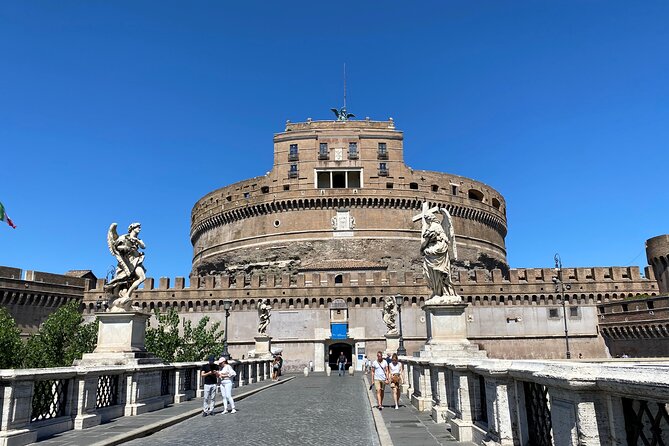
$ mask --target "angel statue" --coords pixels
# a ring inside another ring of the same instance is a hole
[[[258,326],[258,335],[265,335],[268,326],[270,322],[271,312],[270,299],[264,299],[259,302],[257,310],[258,310],[259,323]]]
[[[452,303],[461,301],[460,296],[456,293],[451,274],[451,258],[456,260],[457,254],[454,230],[451,216],[445,208],[435,208],[428,210],[426,203],[422,214],[423,222],[421,237],[422,241],[420,251],[424,257],[423,268],[429,286],[432,291],[432,297],[425,303]],[[437,218],[436,213],[442,213],[441,223]]]
[[[397,308],[395,300],[392,296],[386,296],[384,299],[384,303],[382,312],[383,316],[383,320],[386,325],[388,329],[387,334],[389,335],[394,334],[398,334],[398,330],[397,326],[396,321]]]
[[[131,311],[133,293],[146,278],[146,273],[143,264],[145,254],[139,250],[145,248],[144,242],[138,238],[141,227],[140,223],[133,223],[129,225],[127,234],[119,236],[117,232],[117,223],[112,223],[107,233],[107,242],[110,252],[118,261],[114,278],[105,285],[105,290],[113,294],[110,311],[116,312]]]
[[[332,108],[331,111],[336,115],[337,119],[337,121],[348,121],[349,118],[354,118],[355,114],[347,113],[346,107],[345,106],[340,109]]]

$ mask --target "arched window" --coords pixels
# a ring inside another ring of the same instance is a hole
[[[342,274],[337,274],[334,279],[334,283],[337,284],[342,284],[343,282],[343,278]]]
[[[468,198],[474,200],[481,201],[481,203],[484,199],[483,193],[475,189],[470,189],[468,192]]]

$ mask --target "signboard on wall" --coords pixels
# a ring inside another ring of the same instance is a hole
[[[331,323],[331,339],[335,340],[336,339],[347,339],[348,337],[347,330],[348,332],[348,323]]]

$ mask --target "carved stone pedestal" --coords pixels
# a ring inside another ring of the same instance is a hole
[[[255,341],[255,358],[272,358],[271,347],[271,337],[264,335],[259,335],[254,337]]]
[[[384,353],[385,354],[390,353],[391,355],[397,352],[397,351],[399,347],[399,339],[400,335],[398,334],[387,334],[385,335],[386,341],[386,347]]]
[[[423,308],[426,314],[427,335],[428,339],[426,345],[420,350],[420,357],[425,358],[487,358],[487,352],[479,350],[478,346],[470,343],[467,339],[467,332],[465,311],[467,304],[462,302],[448,303],[431,303],[427,301]]]
[[[106,313],[96,313],[99,323],[97,346],[93,353],[84,354],[82,359],[75,365],[86,366],[125,365],[159,364],[163,362],[145,349],[145,341],[146,323],[150,315],[139,312],[108,312]]]

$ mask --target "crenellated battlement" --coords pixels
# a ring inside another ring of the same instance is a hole
[[[139,292],[158,291],[180,291],[188,289],[249,289],[272,288],[335,287],[367,286],[376,287],[406,285],[425,285],[422,273],[386,271],[353,271],[340,273],[328,272],[314,272],[290,274],[268,274],[262,273],[248,274],[244,273],[215,275],[200,277],[195,276],[190,278],[190,282],[187,287],[185,277],[168,278],[163,276],[157,281],[153,278],[147,278]],[[468,271],[455,271],[453,279],[454,283],[462,286],[491,285],[502,285],[552,284],[554,273],[552,268],[519,268],[510,270],[508,278],[503,276],[502,270],[498,269],[490,271],[479,269]],[[620,267],[563,268],[564,283],[578,284],[613,283],[642,283],[655,284],[655,279],[651,269],[646,266],[645,273],[646,277],[642,276],[637,266]],[[94,292],[102,292],[105,279],[98,279]]]

